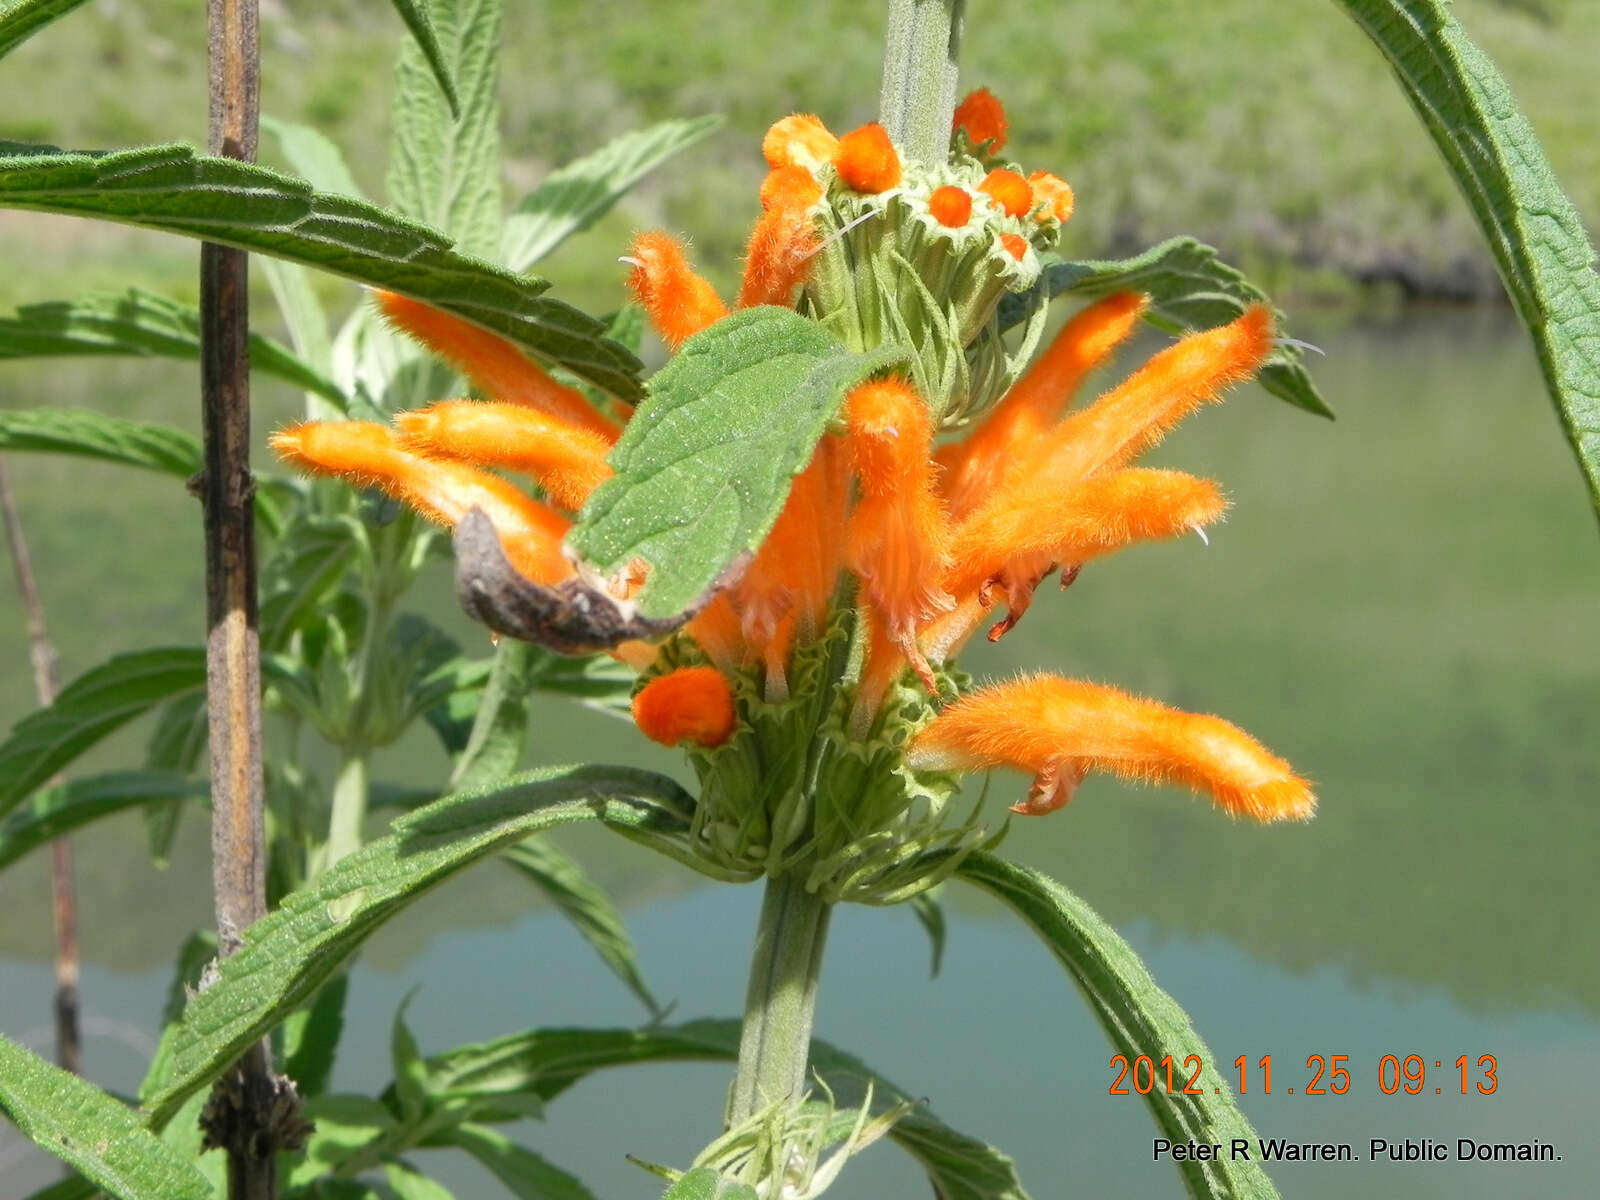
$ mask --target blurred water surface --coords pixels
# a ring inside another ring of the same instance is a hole
[[[1296,327],[1329,353],[1313,365],[1340,419],[1332,424],[1289,410],[1253,388],[1189,421],[1151,459],[1221,479],[1235,507],[1210,539],[1136,549],[1090,567],[1066,595],[1043,594],[1014,635],[963,660],[979,676],[1048,667],[1234,719],[1317,781],[1322,811],[1306,826],[1258,828],[1233,822],[1180,793],[1091,780],[1064,813],[1015,824],[1003,851],[1063,878],[1124,932],[1190,1013],[1229,1079],[1236,1056],[1274,1056],[1274,1095],[1246,1094],[1243,1105],[1264,1136],[1353,1143],[1360,1158],[1369,1138],[1553,1142],[1563,1160],[1545,1164],[1287,1164],[1273,1171],[1286,1196],[1578,1197],[1600,1167],[1583,1081],[1600,1069],[1600,963],[1595,902],[1600,557],[1596,526],[1521,334],[1500,315],[1440,311],[1388,322]],[[925,940],[908,912],[847,910],[835,919],[819,1012],[819,1033],[862,1057],[952,1123],[1013,1153],[1036,1196],[1181,1196],[1176,1174],[1151,1160],[1152,1127],[1136,1097],[1109,1097],[1108,1045],[1050,956],[995,907],[954,889],[946,967],[930,981]],[[408,1016],[426,1052],[544,1024],[638,1024],[645,1015],[511,873],[486,865],[434,894],[380,933],[357,966],[337,1087],[372,1090],[387,1081],[387,1026],[401,995],[421,984]],[[119,651],[200,638],[199,514],[175,482],[69,460],[13,456],[11,463],[66,679]],[[104,1084],[131,1090],[143,1070],[176,945],[209,917],[203,823],[191,817],[166,872],[149,866],[138,821],[117,819],[78,839],[90,1072]],[[759,890],[713,886],[618,839],[586,830],[564,840],[624,902],[649,980],[680,1018],[738,1014]],[[614,1073],[581,1085],[520,1134],[609,1199],[660,1194],[621,1153],[682,1165],[714,1132],[729,1071],[703,1066]],[[73,404],[193,426],[191,370],[169,365],[118,363],[56,368],[0,366],[0,405]],[[0,1031],[48,1045],[47,856],[38,853],[0,876]],[[539,761],[592,757],[680,769],[621,722],[549,702],[536,711]],[[22,615],[7,586],[0,591],[0,725],[32,707]],[[872,1150],[832,1193],[843,1198],[921,1194],[913,1172],[886,1146]],[[0,1133],[0,1200],[49,1180],[51,1163]],[[439,752],[418,736],[379,759],[378,778],[439,778]],[[1419,1053],[1431,1069],[1424,1095],[1381,1094],[1378,1060]],[[1304,1096],[1307,1055],[1349,1054],[1349,1094]],[[1495,1054],[1501,1087],[1490,1097],[1456,1095],[1453,1059]],[[500,1194],[473,1165],[440,1157],[438,1168],[460,1197]],[[440,574],[418,592],[418,605],[468,639]],[[129,764],[141,744],[135,729],[95,753],[93,769]],[[989,802],[996,823],[1025,782],[996,775]],[[263,394],[262,427],[293,415],[292,397]]]

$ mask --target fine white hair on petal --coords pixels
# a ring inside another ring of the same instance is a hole
[[[620,263],[626,264],[636,268],[642,268],[644,264],[639,259],[628,256],[620,256],[617,261]]]
[[[1203,527],[1199,526],[1194,526],[1194,532],[1206,546],[1209,546],[1209,538]]]

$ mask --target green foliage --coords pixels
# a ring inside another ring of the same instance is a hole
[[[459,110],[459,102],[452,65],[431,20],[429,0],[390,0],[413,37],[415,50],[426,63],[452,114],[456,115]]]
[[[956,876],[987,891],[1013,909],[1029,925],[1064,966],[1099,1019],[1117,1051],[1132,1059],[1144,1054],[1157,1062],[1169,1055],[1179,1064],[1192,1054],[1207,1064],[1216,1062],[1176,1001],[1156,984],[1134,951],[1077,896],[1059,883],[1038,872],[980,851],[967,857],[957,869]],[[1213,1094],[1187,1095],[1154,1088],[1144,1097],[1162,1134],[1175,1142],[1224,1142],[1236,1137],[1251,1139],[1255,1134],[1223,1083]],[[1275,1200],[1278,1194],[1260,1164],[1252,1160],[1187,1160],[1176,1164],[1191,1195],[1200,1200]]]
[[[2,57],[46,25],[78,7],[84,0],[15,0],[0,6],[0,57]]]
[[[470,1122],[463,1122],[438,1135],[433,1144],[457,1148],[468,1153],[496,1176],[517,1200],[594,1200],[593,1194],[574,1177],[490,1127]]]
[[[663,1194],[662,1200],[758,1200],[759,1194],[752,1186],[728,1178],[710,1167],[699,1167],[686,1172]]]
[[[1002,304],[1001,321],[1003,329],[1025,320],[1029,305],[1046,296],[1071,295],[1094,298],[1129,289],[1147,294],[1151,302],[1144,318],[1169,333],[1212,328],[1234,320],[1253,304],[1271,305],[1270,298],[1239,271],[1221,261],[1213,248],[1188,237],[1177,237],[1164,242],[1130,259],[1113,261],[1058,262],[1048,266],[1036,285],[1022,296],[1007,296]],[[1332,416],[1304,365],[1304,352],[1298,344],[1279,342],[1256,377],[1266,390],[1295,406],[1323,416]],[[1273,306],[1278,332],[1285,334],[1285,319],[1282,311]]]
[[[114,657],[74,680],[57,696],[53,704],[24,717],[0,747],[0,815],[12,809],[36,787],[110,733],[161,702],[205,685],[205,652],[199,647],[173,647],[140,651]]]
[[[672,827],[686,821],[688,799],[675,783],[650,773],[620,768],[581,767],[534,771],[482,791],[451,796],[398,820],[395,833],[340,861],[247,931],[243,947],[221,964],[218,982],[190,1002],[173,1049],[173,1080],[146,1104],[152,1125],[162,1126],[192,1092],[215,1079],[240,1052],[295,1010],[381,925],[448,876],[532,834],[563,823],[598,819],[617,826]]]
[[[21,306],[14,318],[0,318],[0,360],[29,357],[80,355],[128,355],[196,359],[199,353],[200,311],[134,287],[124,294],[94,293],[72,301],[57,301]],[[342,405],[345,397],[339,387],[283,345],[258,334],[251,335],[249,352],[252,367]]]
[[[115,417],[89,410],[49,408],[0,411],[0,449],[74,454],[115,463],[160,471],[186,480],[201,468],[201,452],[197,440],[187,433],[161,425]]]
[[[717,115],[688,119],[669,120],[617,137],[599,149],[552,172],[517,207],[506,221],[499,257],[512,270],[524,271],[550,254],[569,237],[591,226],[640,180],[670,158],[702,139],[722,122]]]
[[[349,976],[341,973],[323,985],[310,1005],[293,1014],[283,1025],[283,1071],[294,1081],[301,1097],[316,1097],[326,1091],[332,1072],[339,1040],[344,1026],[344,1008],[348,992]]]
[[[441,51],[461,89],[461,103],[447,102],[417,45],[406,46],[396,68],[396,90],[391,112],[392,136],[387,179],[389,199],[399,213],[450,234],[464,254],[489,259],[499,244],[501,218],[499,116],[497,98],[501,0],[431,0],[430,8]]]
[[[0,1038],[0,1110],[30,1139],[121,1200],[215,1200],[210,1184],[187,1162],[143,1127],[135,1113],[110,1096],[74,1075],[45,1062],[5,1038]]]
[[[316,191],[304,182],[258,166],[201,156],[186,146],[158,146],[102,155],[58,151],[54,148],[0,143],[0,206],[101,218],[203,239],[312,266],[413,297],[489,329],[627,400],[639,394],[637,359],[604,337],[601,324],[563,303],[541,295],[548,284],[454,252],[444,235],[354,198]]]
[[[765,306],[739,311],[690,338],[652,380],[649,393],[608,459],[616,474],[595,490],[567,541],[572,550],[601,572],[612,574],[637,559],[649,564],[651,571],[637,601],[644,616],[666,618],[689,609],[740,554],[755,550],[770,529],[787,497],[793,475],[803,469],[850,387],[906,357],[895,349],[854,355],[819,325],[786,309]]]
[[[78,780],[41,791],[12,810],[0,825],[0,870],[34,849],[87,824],[136,806],[209,794],[207,785],[177,773],[152,771],[115,771]]]
[[[1487,241],[1515,309],[1530,334],[1548,388],[1589,485],[1592,501],[1600,512],[1600,281],[1582,221],[1557,183],[1538,140],[1493,63],[1467,37],[1444,3],[1434,0],[1339,0],[1341,5],[1379,47],[1449,167]]]

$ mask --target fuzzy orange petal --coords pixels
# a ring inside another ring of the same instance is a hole
[[[1038,171],[1030,173],[1028,177],[1035,207],[1044,206],[1058,222],[1064,223],[1069,220],[1074,210],[1075,200],[1072,188],[1063,180],[1049,172]]]
[[[1050,676],[1036,676],[982,689],[952,704],[915,738],[909,755],[913,765],[938,769],[1015,768],[1035,774],[1034,793],[1014,810],[1035,815],[1064,805],[1074,783],[1090,770],[1106,771],[1127,779],[1158,783],[1179,783],[1208,794],[1224,811],[1265,821],[1311,817],[1316,804],[1307,782],[1295,776],[1290,766],[1233,725],[1213,716],[1184,712],[1107,687]]]
[[[733,734],[737,721],[731,686],[725,676],[712,666],[681,668],[651,680],[633,697],[632,710],[636,724],[647,737],[664,745],[675,746],[685,740],[709,749],[721,745]]]
[[[424,455],[459,459],[485,466],[503,467],[528,474],[541,485],[559,507],[576,512],[596,486],[613,473],[604,461],[612,446],[604,437],[536,411],[509,404],[458,400],[441,402],[425,409],[395,415],[402,445]]]
[[[748,243],[744,274],[737,307],[743,308],[766,304],[788,307],[795,290],[804,281],[818,242],[811,220],[806,215],[807,206],[799,203],[800,196],[778,196],[767,207],[755,225]]]
[[[992,203],[1007,215],[1018,218],[1028,215],[1034,204],[1033,192],[1027,180],[1017,173],[1007,169],[1000,168],[991,171],[979,185],[979,191],[987,195]]]
[[[825,438],[818,446],[808,467],[795,477],[785,505],[735,592],[747,640],[762,646],[775,634],[779,620],[792,615],[800,622],[801,633],[808,638],[818,633],[842,565],[844,514],[848,483],[841,471],[834,439]]]
[[[687,632],[718,668],[730,673],[740,668],[744,664],[746,647],[741,629],[740,618],[727,593],[718,594],[686,627]]]
[[[847,397],[845,410],[852,463],[860,485],[860,495],[847,527],[846,562],[862,578],[868,595],[882,612],[892,638],[897,639],[926,682],[931,676],[915,644],[915,626],[953,603],[938,585],[948,559],[949,521],[935,489],[930,454],[933,431],[928,410],[915,390],[903,380],[893,378],[860,385]]]
[[[1007,489],[1016,502],[1012,507],[986,506],[978,515],[957,525],[951,544],[951,568],[945,579],[945,588],[958,597],[969,595],[989,580],[1009,575],[1025,578],[1047,569],[1052,564],[1079,564],[1139,541],[1180,536],[1219,519],[1227,504],[1215,483],[1180,472],[1142,468],[1126,468],[1099,474],[1068,488]]]
[[[953,115],[952,130],[964,129],[971,144],[976,147],[987,141],[992,143],[988,148],[989,154],[998,154],[1007,143],[1007,119],[1002,103],[986,88],[980,88],[969,93],[957,106]]]
[[[963,441],[942,448],[936,457],[944,471],[942,487],[951,514],[958,517],[971,511],[981,499],[990,494],[1012,468],[1030,452],[1033,442],[1055,423],[1086,375],[1105,361],[1132,332],[1148,300],[1138,293],[1124,292],[1111,295],[1075,314],[1003,399]]]
[[[830,133],[816,116],[808,114],[793,114],[774,123],[763,138],[762,150],[768,164],[774,168],[798,166],[815,173],[831,161],[838,148],[838,139]]]
[[[434,522],[452,527],[476,506],[489,516],[511,563],[524,575],[537,582],[551,584],[571,576],[572,569],[560,550],[571,521],[497,477],[458,462],[427,459],[402,447],[392,429],[368,422],[326,422],[303,424],[276,432],[269,441],[282,458],[308,471],[341,477],[359,486],[379,488]]]
[[[582,393],[558,382],[508,340],[423,303],[393,293],[377,291],[374,298],[386,319],[465,374],[484,394],[495,400],[525,406],[550,414],[615,441],[621,428],[594,410]]]
[[[636,263],[629,277],[628,284],[658,332],[671,349],[675,349],[690,337],[727,315],[728,309],[709,283],[690,266],[682,243],[669,235],[657,232],[638,235],[628,255]]]

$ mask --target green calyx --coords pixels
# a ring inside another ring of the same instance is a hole
[[[854,694],[853,673],[859,669],[855,612],[839,609],[822,638],[793,652],[782,699],[768,699],[759,670],[742,672],[733,679],[740,723],[732,738],[714,749],[690,749],[690,760],[700,779],[700,795],[690,830],[660,848],[712,877],[739,881],[801,873],[805,888],[826,902],[899,903],[942,881],[967,853],[986,844],[986,831],[977,824],[977,807],[959,820],[952,819],[952,804],[959,785],[954,775],[911,769],[904,753],[912,737],[936,713],[932,700],[913,680],[893,689],[866,733],[854,737],[848,727]],[[659,665],[668,669],[702,660],[690,642],[681,639]],[[941,678],[941,693],[956,693],[966,679],[957,673]],[[934,872],[924,866],[930,858],[939,862]]]
[[[1003,337],[995,314],[1003,296],[1028,291],[1042,271],[1041,254],[1055,247],[1061,224],[1043,207],[1020,217],[1005,213],[980,189],[990,165],[966,153],[953,152],[947,162],[931,166],[903,159],[899,185],[878,194],[855,193],[828,167],[817,174],[825,195],[813,211],[822,245],[815,257],[799,307],[858,352],[895,343],[912,348],[911,374],[940,428],[958,428],[992,407],[1022,372],[1044,328],[1044,304],[1037,305],[1018,331]],[[940,188],[956,188],[970,199],[970,216],[959,224],[945,224],[929,203]]]

